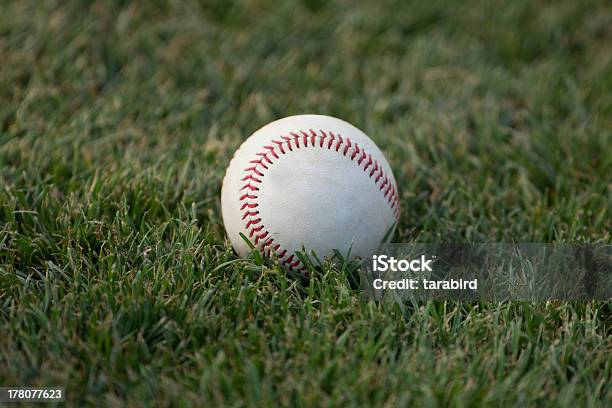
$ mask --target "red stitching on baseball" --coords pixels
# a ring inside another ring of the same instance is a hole
[[[358,157],[357,164],[373,181],[385,198],[397,219],[399,218],[399,197],[395,187],[381,165],[368,153],[357,144],[353,144],[348,137],[344,138],[340,135],[322,130],[318,133],[312,129],[289,132],[292,137],[281,135],[279,140],[271,140],[272,145],[263,145],[264,151],[256,153],[258,159],[249,161],[254,166],[243,169],[247,174],[242,179],[244,183],[240,190],[248,191],[238,199],[244,201],[241,207],[246,229],[255,246],[266,256],[275,253],[280,263],[292,271],[302,273],[307,269],[294,254],[287,254],[287,250],[283,248],[270,237],[268,231],[264,229],[261,217],[253,218],[259,215],[259,210],[251,211],[260,205],[249,200],[255,200],[259,197],[250,193],[254,191],[259,191],[259,188],[251,183],[261,183],[265,173],[261,170],[269,170],[268,164],[275,163],[267,156],[270,155],[276,159],[280,158],[278,152],[282,155],[288,154],[283,145],[292,153],[294,143],[296,149],[300,149],[300,136],[304,147],[309,147],[308,139],[310,135],[310,147],[317,147],[316,138],[320,138],[318,148],[324,148],[326,139],[328,139],[326,147],[330,150],[335,143],[335,151],[347,157],[348,151],[352,149],[350,156],[351,161]],[[342,152],[339,151],[344,146]]]
[[[242,218],[243,220],[247,217],[250,216],[254,216],[259,214],[259,211],[246,211],[243,216]]]
[[[299,132],[303,135],[303,142],[305,147],[308,147],[308,134],[306,132],[302,131]]]
[[[327,148],[330,149],[331,149],[331,147],[333,143],[335,136],[332,131],[329,132],[330,136],[330,140],[329,140]]]
[[[281,153],[282,154],[284,155],[285,153],[285,151],[282,146],[283,142],[281,141],[276,141],[276,140],[272,142],[278,146]]]
[[[291,138],[285,136],[281,136],[281,138],[283,138],[286,142],[287,140],[287,144],[290,151],[294,151],[293,150],[291,146]]]
[[[258,245],[258,242],[263,239],[267,237],[269,233],[266,230],[264,233],[257,235],[256,236],[254,242],[255,245]]]
[[[359,159],[358,161],[358,165],[362,165],[361,164],[363,161],[367,156],[366,152],[364,151],[366,150],[362,150],[362,154]]]
[[[370,154],[368,154],[368,160],[364,168],[364,171],[367,171],[368,167],[373,164],[372,158]]]
[[[241,207],[241,211],[245,209],[246,208],[255,208],[259,206],[259,204],[255,203],[251,203],[245,202]]]
[[[241,179],[241,181],[252,180],[254,182],[260,183],[261,181],[262,180],[258,179],[252,175],[248,175]]]
[[[372,170],[369,174],[370,179],[373,175],[378,169],[378,162],[375,162]]]
[[[300,148],[299,141],[299,135],[293,132],[290,132],[290,133],[293,137],[293,139],[292,139],[295,143],[296,144],[296,148],[298,149]]]
[[[274,148],[275,147],[267,145],[263,147],[268,150],[269,150],[270,154],[272,154],[274,158],[278,159],[279,158],[277,154],[275,153]]]
[[[351,146],[351,142],[349,138],[347,138],[346,141],[346,146],[343,152],[343,156],[347,156],[346,155],[348,151]]]
[[[273,163],[267,156],[268,152],[264,153],[258,153],[255,155],[262,157],[262,160],[264,160],[270,164],[274,164]]]
[[[249,235],[250,238],[252,238],[255,233],[261,231],[264,227],[263,225],[259,225],[261,226],[251,228]],[[247,229],[249,228],[247,227],[246,227]]]
[[[264,175],[263,173],[257,170],[256,166],[252,166],[254,167],[250,167],[243,170],[246,171],[244,172],[251,171],[257,175],[263,177]]]
[[[249,219],[246,225],[247,230],[251,225],[259,224],[257,223],[261,222],[261,218],[256,218],[258,219]]]
[[[351,160],[355,160],[354,159],[357,155],[358,154],[359,154],[360,149],[358,145],[359,144],[355,144],[355,149],[352,155],[351,156]]]

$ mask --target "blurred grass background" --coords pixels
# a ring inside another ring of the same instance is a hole
[[[376,141],[392,163],[402,199],[402,216],[395,241],[434,242],[610,242],[612,189],[612,8],[606,1],[510,2],[468,1],[233,1],[67,2],[3,0],[0,11],[0,385],[66,385],[71,404],[138,405],[322,405],[419,403],[423,405],[604,405],[611,400],[612,305],[608,302],[529,304],[426,303],[393,307],[365,302],[350,287],[343,272],[328,267],[305,286],[286,277],[278,267],[235,258],[225,238],[219,208],[220,182],[231,154],[250,133],[271,120],[297,113],[320,113],[340,117],[360,127]]]

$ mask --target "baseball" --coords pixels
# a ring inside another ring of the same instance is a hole
[[[314,251],[321,259],[332,256],[334,248],[352,259],[370,257],[385,239],[391,239],[399,214],[399,199],[395,180],[389,164],[375,143],[363,132],[343,120],[323,115],[298,115],[281,119],[268,124],[256,131],[237,150],[228,167],[223,182],[221,198],[223,220],[227,234],[237,254],[244,257],[252,250],[241,237],[242,232],[263,255],[275,257],[288,269],[299,272],[305,270],[294,252],[302,250]]]

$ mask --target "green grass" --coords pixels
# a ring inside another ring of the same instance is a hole
[[[402,214],[395,242],[611,242],[612,162],[612,9],[605,1],[548,3],[519,0],[502,5],[491,2],[289,1],[275,5],[259,0],[162,2],[43,2],[0,1],[0,385],[65,386],[70,405],[301,406],[381,405],[458,406],[608,406],[612,398],[612,302],[478,303],[432,302],[399,306],[365,301],[352,289],[343,271],[327,267],[308,282],[293,281],[279,267],[252,259],[236,259],[224,234],[219,205],[220,182],[231,154],[250,133],[273,119],[297,113],[323,113],[343,118],[368,132],[388,156],[401,190]]]

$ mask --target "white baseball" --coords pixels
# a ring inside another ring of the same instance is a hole
[[[332,256],[335,248],[345,256],[350,253],[350,258],[371,256],[386,237],[390,239],[399,216],[399,202],[396,184],[391,168],[380,150],[368,136],[351,124],[336,118],[320,115],[297,115],[275,121],[261,128],[249,137],[236,152],[225,174],[221,197],[223,221],[229,238],[236,252],[243,257],[250,253],[250,248],[239,235],[244,234],[256,248],[267,256],[276,256],[281,264],[292,270],[300,272],[304,269],[295,253],[300,250],[313,251],[321,258]]]

